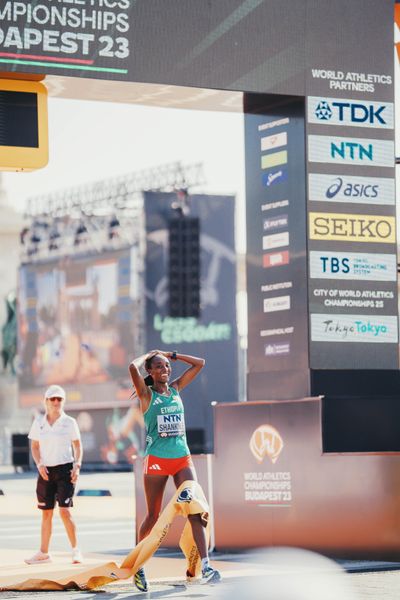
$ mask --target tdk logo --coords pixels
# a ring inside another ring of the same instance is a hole
[[[324,101],[319,102],[315,110],[316,117],[320,120],[330,120],[334,112],[339,122],[344,122],[357,124],[362,123],[379,124],[386,125],[386,122],[382,115],[385,110],[385,105],[376,106],[369,104],[354,103],[335,101],[330,104],[325,99]]]
[[[338,143],[331,142],[330,147],[330,154],[332,159],[336,159],[338,158],[362,161],[373,161],[373,144],[362,144],[358,142],[353,142],[343,141]]]
[[[323,101],[319,102],[315,110],[315,114],[318,119],[321,120],[327,120],[331,119],[332,115],[332,111],[327,101],[323,100]]]
[[[354,99],[325,98],[310,96],[308,99],[308,121],[312,123],[318,123],[330,125],[392,129],[394,126],[394,108],[393,103],[379,102],[366,102]]]
[[[360,183],[344,182],[343,177],[337,177],[331,185],[327,189],[325,193],[326,198],[331,199],[335,198],[338,195],[343,195],[352,198],[376,198],[378,194],[379,186],[378,184],[373,185],[368,183]]]

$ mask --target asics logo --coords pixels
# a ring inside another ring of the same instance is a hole
[[[180,493],[177,499],[178,504],[179,503],[186,503],[184,502],[190,503],[193,498],[193,494],[191,489],[189,488],[184,488]]]

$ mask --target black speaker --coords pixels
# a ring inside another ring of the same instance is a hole
[[[200,317],[200,222],[198,218],[179,214],[169,221],[169,263],[168,267],[169,287],[169,315],[173,317]]]
[[[14,467],[18,467],[29,468],[30,462],[30,450],[29,443],[28,434],[12,434],[11,438],[12,446],[12,463]]]

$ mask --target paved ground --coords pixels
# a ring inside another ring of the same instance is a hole
[[[300,573],[297,565],[286,562],[278,568],[262,556],[249,554],[213,555],[214,564],[222,571],[223,582],[217,586],[187,585],[184,579],[185,562],[178,554],[161,550],[148,564],[146,570],[152,588],[146,595],[137,592],[130,581],[120,581],[93,592],[62,592],[62,600],[73,598],[111,600],[124,600],[128,598],[167,598],[172,600],[182,598],[216,598],[222,600],[312,600],[400,600],[400,565],[385,563],[342,563],[345,568],[361,568],[365,572],[331,574],[325,563],[311,566],[305,573]],[[116,473],[82,474],[78,489],[109,489],[112,495],[108,497],[77,497],[74,512],[78,525],[81,545],[85,555],[85,565],[71,565],[65,534],[57,517],[52,541],[53,563],[39,566],[26,566],[23,559],[37,549],[39,537],[39,518],[34,499],[35,477],[33,473],[15,475],[12,470],[3,468],[0,475],[0,533],[0,587],[30,578],[63,578],[112,560],[118,564],[133,545],[134,535],[134,482],[132,473]],[[0,592],[0,599],[18,597],[53,598],[58,592]]]

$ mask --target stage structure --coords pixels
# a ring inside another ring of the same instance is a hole
[[[234,245],[234,197],[190,194],[190,189],[204,182],[201,165],[186,166],[174,164],[134,175],[99,182],[30,201],[27,209],[32,224],[24,230],[18,294],[20,405],[28,409],[40,408],[43,389],[55,381],[67,388],[70,412],[77,417],[83,433],[86,461],[116,464],[131,462],[131,456],[143,451],[143,424],[136,398],[131,398],[132,388],[127,369],[130,360],[151,348],[174,349],[206,357],[207,367],[190,390],[186,421],[192,452],[213,451],[212,402],[237,400],[237,378],[233,376],[229,386],[216,396],[209,393],[209,386],[217,389],[219,373],[217,357],[221,355],[232,365],[237,364],[236,317],[236,259]],[[201,229],[200,242],[200,313],[199,317],[170,317],[168,311],[168,226],[184,196],[187,210],[199,219]],[[232,300],[227,308],[223,298],[224,289]]]
[[[203,109],[244,111],[245,117],[249,322],[248,403],[217,405],[214,468],[215,544],[220,548],[284,543],[341,553],[399,553],[398,480],[400,461],[399,365],[394,167],[394,53],[393,20],[400,22],[399,3],[392,0],[233,0],[185,1],[121,0],[98,7],[39,4],[32,8],[29,1],[7,2],[1,10],[0,60],[10,76],[22,70],[25,77],[43,78],[51,95]]]

